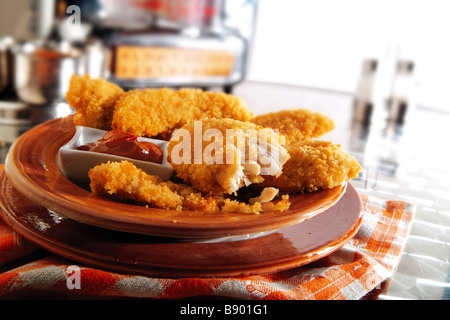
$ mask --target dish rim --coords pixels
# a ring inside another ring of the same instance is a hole
[[[52,212],[43,207],[33,203],[28,204],[20,203],[18,209],[13,202],[18,200],[14,196],[8,199],[1,197],[0,204],[3,208],[0,213],[12,228],[31,241],[59,255],[96,267],[104,268],[111,271],[163,277],[212,277],[247,276],[281,271],[310,263],[330,254],[344,245],[356,235],[362,223],[362,202],[355,188],[351,187],[346,192],[342,201],[322,214],[302,223],[293,225],[263,236],[244,240],[210,243],[206,242],[181,242],[155,237],[129,237],[125,234],[108,232],[104,230],[89,227],[71,220],[54,221]],[[38,206],[38,211],[45,212],[44,222],[50,216],[50,231],[28,223],[27,214],[30,210],[23,211],[23,206]],[[5,187],[17,192],[4,175],[0,172],[0,193],[4,194]],[[347,225],[343,231],[331,237],[327,230],[336,229],[332,224],[337,221]],[[69,232],[74,233],[67,237],[61,229],[60,222],[70,224]],[[328,220],[332,217],[324,231],[322,224],[316,221]],[[247,264],[239,263],[229,257],[237,254],[236,259],[245,260]],[[273,247],[273,240],[283,241],[283,246]],[[193,252],[198,254],[187,254],[180,262],[179,255],[187,252]],[[127,250],[122,246],[117,247],[118,243],[133,246]],[[208,256],[216,256],[213,260],[204,261]],[[255,260],[248,256],[251,252],[255,253]],[[91,250],[92,239],[97,248]],[[318,236],[323,240],[318,241],[312,240]],[[344,216],[335,214],[344,210]],[[267,250],[265,255],[260,254],[261,250]],[[285,250],[291,250],[287,256]],[[226,264],[220,264],[225,258]],[[21,193],[18,198],[24,198]],[[308,227],[312,222],[313,228]],[[309,244],[302,244],[302,240]],[[170,260],[165,259],[172,256]]]
[[[291,204],[301,201],[310,206],[305,212],[297,208],[282,213],[271,211],[258,215],[227,212],[213,213],[214,221],[210,221],[211,213],[200,211],[180,211],[156,208],[147,208],[136,205],[119,202],[96,195],[72,182],[58,169],[56,161],[57,152],[61,146],[71,139],[75,131],[72,115],[45,122],[25,132],[11,147],[5,163],[5,172],[15,188],[31,200],[41,204],[63,216],[88,224],[112,230],[158,236],[193,239],[206,239],[224,236],[248,234],[263,231],[274,230],[299,223],[323,212],[338,202],[347,188],[347,182],[337,187],[310,193],[290,196]]]

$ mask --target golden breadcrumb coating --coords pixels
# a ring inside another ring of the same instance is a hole
[[[100,78],[92,79],[87,75],[83,76],[73,75],[66,96],[69,105],[75,109],[74,124],[106,130],[116,129],[138,135],[170,140],[167,159],[184,183],[164,182],[157,176],[150,175],[126,161],[106,163],[91,169],[89,173],[92,192],[119,200],[160,208],[178,210],[225,211],[257,214],[269,210],[285,211],[290,205],[288,194],[278,196],[278,192],[287,193],[308,192],[335,187],[358,176],[361,166],[352,156],[333,143],[314,139],[334,129],[334,122],[325,115],[302,109],[286,110],[255,116],[244,100],[235,96],[219,92],[211,92],[187,88],[177,90],[166,88],[154,88],[134,90],[126,92],[116,85]],[[254,190],[268,189],[247,202],[230,198],[242,188],[250,185],[258,187]],[[258,132],[258,139],[254,140],[254,132]],[[192,138],[186,142],[186,133]],[[200,129],[200,139],[195,138]],[[210,132],[219,132],[220,136]]]
[[[170,181],[164,182],[157,176],[148,174],[131,163],[126,161],[120,162],[109,162],[92,168],[89,172],[89,176],[91,181],[90,185],[92,192],[96,194],[110,197],[120,201],[132,201],[138,204],[151,206],[164,209],[183,210],[217,211],[222,198],[210,195],[202,196],[201,193],[184,184],[177,184]]]
[[[252,119],[251,121],[261,126],[279,130],[279,133],[283,134],[286,137],[288,145],[297,141],[300,141],[318,137],[334,129],[335,126],[333,121],[323,114],[304,109],[293,109],[291,110],[285,110],[259,115]]]
[[[169,143],[167,160],[171,164],[178,176],[186,183],[203,192],[232,194],[242,187],[262,181],[266,175],[277,175],[281,174],[282,167],[289,157],[284,145],[284,137],[275,133],[272,129],[262,127],[250,122],[246,122],[230,119],[206,119],[206,120],[190,123],[175,131]]]
[[[91,79],[89,75],[80,76],[73,75],[70,81],[69,88],[66,94],[66,99],[69,104],[76,112],[74,119],[74,123],[78,125],[96,128],[106,130],[110,130],[116,101],[124,92],[120,87],[101,78],[95,79]]]
[[[258,202],[254,204],[251,205],[244,202],[240,202],[236,200],[228,199],[224,199],[224,204],[222,208],[225,211],[233,212],[250,213],[254,213],[258,214],[258,213],[262,212],[262,204]]]
[[[278,177],[268,177],[258,186],[265,187],[269,186],[277,188],[281,191],[290,193],[297,192],[310,192],[322,189],[326,189],[335,187],[358,176],[358,174],[362,168],[355,158],[342,149],[339,145],[334,144],[331,142],[310,140],[308,141],[300,142],[295,145],[285,147],[290,154],[290,158],[283,167],[283,173]]]
[[[245,121],[252,119],[255,115],[242,98],[221,92],[204,91],[199,89],[185,88],[180,89],[158,88],[138,89],[126,92],[116,85],[101,78],[91,79],[89,75],[80,76],[73,75],[66,95],[66,99],[76,112],[74,119],[74,124],[106,130],[115,129],[132,133],[139,136],[156,137],[168,140],[174,130],[191,121],[209,118],[230,118]]]
[[[290,204],[288,200],[288,196],[283,196],[280,201],[274,202],[249,204],[235,200],[225,199],[223,194],[203,194],[188,185],[181,183],[175,183],[171,181],[164,182],[158,176],[150,175],[135,166],[134,164],[127,161],[120,162],[109,162],[96,166],[89,171],[89,176],[91,181],[90,186],[93,193],[120,201],[131,202],[140,205],[146,205],[163,209],[182,210],[205,211],[211,212],[222,211],[259,214],[263,211],[271,211],[276,210],[280,211],[287,210]]]
[[[277,201],[278,202],[273,201],[265,203],[262,204],[262,210],[265,211],[284,211],[289,209],[291,202],[290,204],[289,198],[289,194],[285,194],[281,196],[281,200]]]
[[[266,203],[256,202],[253,204],[248,203],[230,199],[225,199],[221,210],[226,211],[233,212],[248,213],[259,214],[265,211],[278,211],[282,212],[289,209],[291,203],[289,201],[289,195],[281,195],[281,200],[268,202]]]
[[[159,137],[168,140],[172,132],[176,129],[189,122],[209,118],[230,118],[245,121],[250,120],[254,115],[244,100],[238,97],[220,92],[210,92],[197,89],[184,88],[177,90],[166,88],[154,89],[135,90],[128,92],[117,101],[112,124],[114,129],[133,133],[140,136]]]

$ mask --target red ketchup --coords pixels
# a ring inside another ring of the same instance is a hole
[[[117,130],[110,130],[102,138],[96,142],[86,144],[78,147],[78,150],[95,152],[108,154],[126,157],[138,160],[147,161],[162,164],[163,154],[160,148],[156,145],[150,142],[138,141],[137,136],[130,133],[124,132]]]

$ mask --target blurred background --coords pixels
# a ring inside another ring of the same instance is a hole
[[[243,97],[256,114],[297,107],[319,111],[331,117],[336,123],[336,129],[322,138],[339,143],[364,166],[359,178],[352,181],[359,191],[384,199],[399,199],[417,204],[414,222],[402,259],[385,298],[450,299],[450,174],[446,149],[441,142],[450,135],[450,97],[448,93],[450,69],[449,12],[449,0],[129,0],[0,0],[0,162],[4,162],[9,147],[21,134],[37,123],[74,113],[64,100],[70,76],[74,73],[103,77],[126,89],[167,86],[176,88],[186,86],[232,93]]]
[[[414,62],[414,93],[417,104],[450,112],[450,103],[446,88],[450,70],[450,44],[446,33],[450,28],[450,20],[445,18],[449,5],[447,0],[380,0],[343,0],[339,1],[325,0],[310,1],[298,0],[266,0],[156,1],[109,0],[97,1],[19,0],[14,1],[0,0],[0,37],[8,36],[21,41],[45,37],[56,33],[63,34],[62,38],[74,42],[87,41],[94,36],[112,45],[127,42],[123,37],[125,31],[134,36],[133,44],[154,45],[160,41],[135,35],[143,32],[154,33],[163,30],[189,35],[190,39],[173,39],[169,46],[183,46],[192,47],[192,37],[205,37],[205,33],[215,33],[217,37],[229,37],[221,40],[203,39],[193,46],[220,49],[235,54],[235,66],[223,66],[227,79],[216,76],[198,85],[234,84],[244,78],[248,80],[297,85],[353,93],[358,89],[364,60],[373,59],[378,62],[377,77],[385,76],[383,94],[388,95],[394,80],[393,60],[405,60]],[[74,26],[78,21],[72,20],[72,29],[64,30],[63,21],[71,16],[74,12],[66,10],[72,3],[80,7],[82,28]],[[114,29],[116,33],[112,39],[106,33],[106,29]],[[192,13],[201,6],[203,10],[201,17]],[[138,81],[128,81],[128,86],[137,86]],[[49,12],[54,13],[54,21],[50,19]],[[152,81],[140,81],[145,86]],[[245,39],[245,43],[240,43],[241,38]]]
[[[445,16],[450,7],[449,2],[444,0],[393,0],[389,1],[385,0],[339,0],[297,1],[289,0],[271,1],[263,0],[258,2],[258,17],[249,77],[256,80],[289,83],[317,88],[329,89],[351,93],[355,92],[360,78],[362,61],[366,59],[376,59],[379,63],[378,73],[382,72],[393,73],[389,69],[393,59],[414,62],[413,70],[416,101],[422,105],[450,111],[450,101],[447,94],[448,78],[450,70],[450,44],[447,33],[450,28],[450,20]],[[386,77],[386,86],[391,86],[394,78]]]

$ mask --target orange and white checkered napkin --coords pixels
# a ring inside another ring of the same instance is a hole
[[[354,238],[340,249],[328,256],[308,265],[281,272],[265,275],[230,278],[187,278],[177,279],[155,278],[114,273],[86,266],[79,266],[79,283],[71,282],[72,271],[68,267],[77,263],[54,255],[50,255],[22,266],[0,273],[0,295],[30,295],[34,292],[45,292],[55,295],[59,298],[69,296],[129,297],[174,298],[184,298],[202,296],[216,296],[241,299],[268,299],[272,300],[291,299],[360,299],[391,276],[397,265],[409,231],[415,208],[413,204],[400,201],[385,201],[361,195],[363,202],[363,221],[360,229]],[[28,253],[36,248],[0,222],[0,262],[3,264]]]

